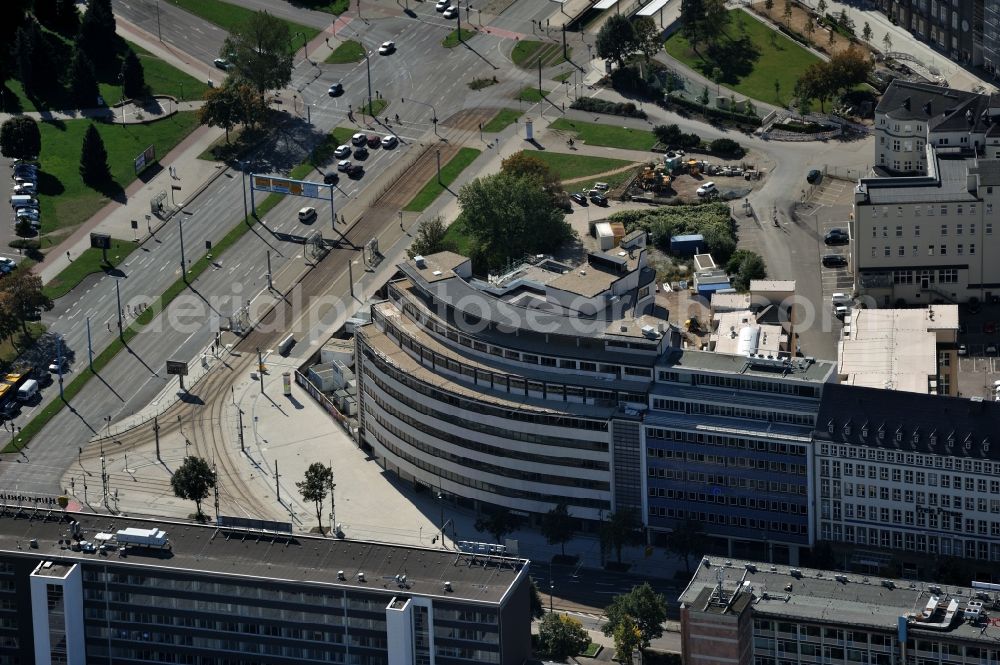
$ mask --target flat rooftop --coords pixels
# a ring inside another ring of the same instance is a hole
[[[785,380],[794,380],[813,383],[823,383],[828,381],[835,370],[835,364],[829,361],[801,358],[793,358],[787,366],[782,367],[769,363],[756,361],[745,356],[705,351],[690,350],[684,349],[665,354],[656,366],[668,369],[672,368],[692,370],[725,372],[757,377],[779,378]]]
[[[712,333],[711,340],[714,344],[714,352],[727,354],[744,355],[748,353],[761,353],[768,355],[777,356],[782,349],[782,344],[788,340],[781,325],[768,324],[764,325],[759,324],[753,312],[745,310],[721,312],[713,315],[713,319],[717,324],[716,331]]]
[[[79,522],[82,537],[92,541],[98,532],[112,533],[125,528],[159,528],[167,532],[171,550],[149,550],[130,548],[124,557],[70,551],[59,546],[59,539],[70,537],[70,527],[66,519],[13,518],[10,509],[0,513],[0,553],[52,561],[62,566],[77,562],[160,569],[167,575],[191,571],[198,574],[245,577],[250,585],[256,580],[273,580],[391,594],[402,593],[498,604],[528,564],[528,560],[507,558],[498,566],[499,559],[488,565],[471,565],[471,555],[445,550],[292,534],[265,536],[205,525],[70,513],[66,516]],[[403,589],[395,582],[395,575],[407,575],[407,588]],[[346,581],[337,581],[338,570],[344,570]],[[451,582],[452,592],[444,591],[444,582]],[[359,582],[356,575],[363,572],[367,582]],[[37,539],[38,548],[28,547],[31,539]]]
[[[929,379],[937,375],[937,345],[939,332],[958,330],[958,305],[934,305],[925,308],[907,309],[852,309],[849,318],[845,320],[845,334],[849,326],[850,333],[838,342],[838,370],[842,383],[853,385],[928,394],[929,390]]]
[[[698,611],[713,611],[704,605],[707,598],[705,591],[715,589],[718,584],[717,576],[721,569],[723,590],[730,597],[742,579],[753,588],[753,612],[756,617],[780,619],[785,618],[795,622],[814,621],[818,623],[876,629],[897,633],[898,617],[921,611],[932,597],[957,599],[961,610],[977,595],[971,588],[942,585],[932,591],[932,583],[906,580],[884,580],[845,572],[839,580],[834,576],[842,575],[834,571],[801,568],[797,569],[782,565],[707,557],[711,564],[707,566],[700,562],[694,576],[679,597],[679,601]],[[909,623],[909,634],[918,638],[945,635],[955,638],[995,644],[1000,637],[1000,627],[983,627],[957,619],[947,631],[934,631]]]
[[[916,204],[936,202],[974,202],[978,199],[968,188],[967,178],[968,168],[975,166],[975,159],[938,155],[932,149],[929,153],[936,163],[936,176],[919,175],[910,177],[863,178],[860,185],[867,189],[869,201],[872,205],[907,204]]]

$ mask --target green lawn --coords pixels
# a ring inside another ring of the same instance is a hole
[[[553,77],[553,81],[554,80],[558,82],[563,83],[569,79],[573,75],[573,71],[571,69],[570,71],[564,72],[558,75]]]
[[[746,37],[741,37],[736,18],[742,10],[734,9],[729,12],[731,20],[718,46],[700,45],[696,54],[679,30],[671,35],[664,48],[670,56],[712,78],[714,70],[718,69],[721,74],[720,82],[736,92],[761,101],[783,105],[792,97],[796,81],[810,65],[821,60],[779,32],[774,31],[756,19],[745,17],[743,23],[746,27]],[[779,88],[777,95],[774,87],[777,80]]]
[[[515,122],[521,116],[523,112],[514,109],[504,108],[499,111],[489,122],[484,125],[483,132],[499,132]]]
[[[538,87],[536,86],[527,86],[519,93],[518,98],[523,101],[533,103],[542,101],[543,97],[549,95],[549,91],[543,89],[540,94]]]
[[[168,2],[184,9],[189,12],[230,32],[242,25],[255,12],[247,8],[219,0],[167,0]],[[308,42],[319,34],[319,30],[282,19],[281,20],[288,25],[292,38],[293,48],[302,48],[302,38],[294,35],[299,32],[304,33]]]
[[[543,67],[552,66],[566,61],[561,44],[529,40],[518,41],[511,53],[511,59],[516,66],[526,68],[535,68],[540,58]],[[573,49],[567,49],[571,55]]]
[[[331,64],[338,64],[358,62],[365,58],[365,50],[361,43],[353,40],[347,40],[334,49],[324,62]]]
[[[109,262],[104,264],[102,251],[94,248],[88,248],[82,254],[73,257],[71,263],[54,278],[47,283],[43,290],[48,297],[55,300],[65,295],[78,285],[85,277],[91,274],[101,272],[107,267],[114,267],[120,265],[137,246],[134,242],[112,238],[112,248],[107,252]]]
[[[460,219],[452,222],[447,228],[443,240],[444,246],[455,252],[464,256],[470,256],[472,252],[473,246],[472,238],[470,237]]]
[[[152,94],[160,94],[171,95],[180,100],[201,100],[208,89],[207,82],[197,79],[161,60],[136,44],[129,42],[130,46],[136,53],[144,69],[145,80]],[[116,91],[120,97],[120,87],[112,85],[111,89]],[[106,101],[118,98],[105,96]],[[103,83],[101,95],[105,95]]]
[[[590,642],[584,651],[582,651],[578,656],[592,658],[596,656],[601,650],[601,645],[593,642]]]
[[[461,34],[459,34],[458,28],[449,33],[442,41],[442,45],[446,48],[453,48],[459,45],[464,40],[471,39],[478,32],[474,29],[461,28]]]
[[[27,322],[28,335],[26,335],[21,331],[19,331],[9,338],[4,338],[0,339],[0,366],[6,365],[14,361],[20,354],[24,350],[32,345],[47,330],[43,323],[36,322]]]
[[[548,151],[524,150],[523,154],[537,159],[547,164],[552,172],[564,181],[607,172],[630,165],[632,162],[625,160],[593,156],[589,156]]]
[[[42,146],[40,158],[42,170],[39,180],[39,197],[43,230],[47,233],[76,226],[89,218],[108,202],[108,197],[84,184],[79,174],[80,149],[89,120],[72,120],[40,123]],[[163,120],[146,125],[130,125],[125,127],[103,123],[94,123],[104,140],[113,179],[123,189],[135,179],[133,163],[135,157],[151,144],[155,146],[157,157],[161,158],[199,125],[194,112],[182,112]]]
[[[462,147],[452,159],[442,166],[440,176],[440,182],[435,175],[407,205],[404,210],[414,212],[422,212],[454,181],[463,170],[477,158],[481,151],[476,149]]]
[[[631,169],[609,175],[605,175],[578,181],[566,186],[567,191],[581,191],[585,192],[593,189],[597,182],[602,182],[608,184],[609,190],[613,190],[635,174],[635,169]]]
[[[359,109],[359,111],[367,111],[366,114],[374,117],[379,116],[389,104],[387,100],[382,98],[371,99],[371,106],[369,110],[367,105],[362,105]]]
[[[351,0],[291,0],[290,2],[293,6],[305,8],[337,15],[341,14],[349,9],[351,5]]]
[[[588,145],[612,147],[637,150],[649,150],[656,143],[656,139],[652,132],[619,126],[577,121],[571,121],[560,117],[549,126],[553,129],[574,132],[578,138]]]

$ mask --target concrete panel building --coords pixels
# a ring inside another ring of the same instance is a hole
[[[184,663],[191,665],[249,665],[307,663],[339,663],[361,665],[443,665],[476,664],[519,665],[531,654],[527,560],[296,535],[86,515],[67,516],[60,511],[28,511],[0,506],[0,663],[6,665]],[[162,548],[134,545],[121,549],[112,535],[125,528],[163,528],[170,543]],[[79,546],[94,541],[107,543],[103,549]]]

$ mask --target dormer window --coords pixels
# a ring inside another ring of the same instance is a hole
[[[895,435],[895,441],[898,443],[902,441],[903,435],[902,429],[901,428],[896,430]]]
[[[834,432],[835,424],[833,418],[828,421],[827,427],[828,433],[831,434]]]

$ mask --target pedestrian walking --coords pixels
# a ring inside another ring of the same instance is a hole
[[[400,120],[398,113],[393,117],[395,117],[395,121],[397,124],[401,121]]]
[[[111,328],[110,321],[108,321],[107,324],[107,328],[108,332],[111,332]]]

